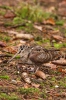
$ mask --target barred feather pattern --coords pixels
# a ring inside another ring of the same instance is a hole
[[[33,47],[25,46],[23,47],[25,48],[21,47],[21,50],[25,50],[24,51],[20,53],[20,54],[22,61],[27,62],[29,61],[33,63],[34,64],[41,64],[46,63],[53,60],[57,59],[61,57],[60,52],[57,50],[49,50],[42,48],[44,47],[38,46]]]
[[[20,47],[17,52],[8,62],[12,61],[16,56],[18,53],[20,55],[22,62],[23,64],[23,62],[29,64],[37,64],[35,65],[40,64],[47,63],[48,62],[62,57],[62,55],[60,51],[59,50],[55,50],[51,49],[48,50],[40,46],[29,46],[24,45],[20,46]]]

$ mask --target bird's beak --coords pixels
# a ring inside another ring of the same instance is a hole
[[[11,62],[21,51],[21,49],[19,48],[17,53],[9,60],[8,61],[7,63]]]

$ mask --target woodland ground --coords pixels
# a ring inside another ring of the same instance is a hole
[[[56,64],[50,65],[51,63],[48,64],[48,66],[40,66],[40,70],[44,72],[46,74],[48,74],[48,77],[43,80],[41,76],[36,78],[35,73],[34,73],[29,70],[33,68],[33,66],[31,65],[24,65],[17,63],[20,62],[20,57],[18,56],[10,63],[7,64],[7,61],[17,52],[17,48],[22,44],[31,45],[36,45],[34,44],[40,45],[48,49],[49,48],[53,48],[58,49],[66,55],[66,11],[65,13],[66,7],[66,1],[64,0],[33,0],[35,1],[28,0],[5,0],[0,0],[0,100],[66,100],[66,58],[65,61],[65,66],[60,64],[61,65],[54,65]],[[22,78],[22,73],[25,72],[30,76],[28,76],[31,80],[31,85]],[[23,36],[23,38],[22,39],[15,35],[17,34],[15,33],[19,34],[20,32],[24,35],[24,33],[29,34],[29,38],[25,39],[25,36]],[[24,1],[28,4],[23,10],[20,7],[20,6],[25,7],[20,4]],[[41,12],[40,8],[44,9],[43,10],[43,12]],[[31,6],[32,10],[30,12],[30,8]],[[35,9],[38,9],[38,10],[35,11]],[[30,37],[33,36],[33,38]],[[37,4],[37,8],[36,7]],[[33,9],[32,7],[33,5]],[[44,12],[44,16],[43,14]],[[35,17],[34,15],[35,13]]]

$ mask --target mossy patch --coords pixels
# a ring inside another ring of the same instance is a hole
[[[22,94],[27,94],[25,95],[32,94],[39,93],[39,89],[35,88],[19,88],[19,90],[18,91]]]
[[[0,79],[9,79],[9,76],[7,75],[0,75]]]
[[[15,95],[8,95],[5,93],[0,93],[0,99],[5,100],[21,100]]]

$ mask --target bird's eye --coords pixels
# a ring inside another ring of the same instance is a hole
[[[21,48],[19,49],[23,50],[25,46],[23,45],[19,47]]]

